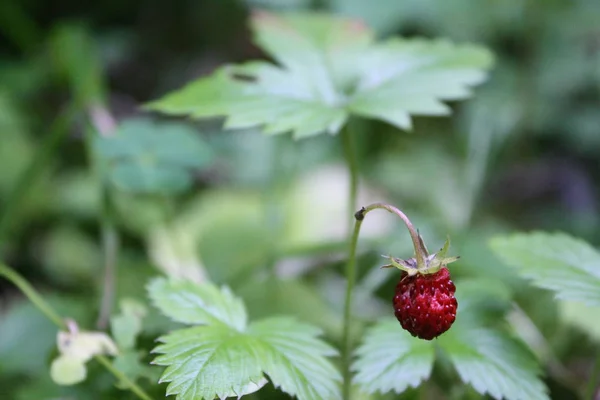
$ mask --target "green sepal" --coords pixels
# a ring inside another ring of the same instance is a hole
[[[403,271],[407,272],[411,276],[416,275],[417,271],[418,272],[416,259],[412,258],[407,260],[404,260],[390,256],[383,255],[381,256],[391,261],[391,264],[381,266],[381,268],[396,268]]]
[[[450,245],[450,238],[448,235],[447,237],[443,247],[442,248],[437,254],[436,252],[436,257],[444,258],[446,255],[449,249]]]
[[[440,251],[429,257],[427,261],[427,272],[433,273],[439,271],[442,267],[446,266],[451,263],[456,261],[461,257],[457,256],[453,256],[447,257],[446,255],[449,249],[450,245],[450,239],[448,236],[441,250]]]
[[[429,255],[427,253],[423,254],[424,262],[425,265],[421,266],[418,265],[416,258],[404,260],[390,256],[381,256],[391,261],[391,263],[386,265],[381,266],[381,268],[395,268],[407,272],[409,276],[413,276],[418,273],[425,274],[435,273],[445,266],[456,261],[461,257],[457,256],[446,256],[450,246],[450,239],[447,237],[445,244],[439,252]],[[427,252],[427,250],[421,237],[419,234],[419,246],[422,248],[418,250]]]

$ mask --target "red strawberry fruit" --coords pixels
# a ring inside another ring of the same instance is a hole
[[[383,268],[395,267],[401,270],[401,278],[396,287],[393,303],[395,315],[402,327],[413,335],[424,340],[432,340],[448,330],[455,321],[458,304],[454,295],[456,288],[450,277],[450,273],[447,267],[448,264],[458,260],[458,257],[449,257],[445,256],[450,246],[449,239],[438,253],[430,255],[420,235],[409,225],[415,249],[415,258],[404,260],[393,257],[387,256],[391,263]]]
[[[446,265],[458,260],[459,257],[446,256],[451,242],[447,239],[442,249],[436,253],[430,255],[421,236],[404,213],[396,207],[381,203],[375,203],[366,207],[361,208],[355,215],[356,221],[362,221],[367,212],[376,209],[383,209],[395,214],[403,220],[410,234],[414,249],[414,257],[406,260],[384,255],[391,263],[381,268],[398,268],[401,272],[401,278],[396,287],[393,303],[395,315],[402,327],[414,336],[426,340],[432,340],[450,329],[456,318],[458,305],[455,295],[456,288],[450,277],[450,273]]]
[[[456,289],[454,284],[451,280],[449,270],[444,266],[434,273],[424,274],[418,273],[411,276],[407,273],[403,273],[401,279],[397,285],[393,302],[395,315],[402,327],[416,337],[427,340],[431,340],[447,331],[455,321],[457,309],[457,301],[454,295]]]

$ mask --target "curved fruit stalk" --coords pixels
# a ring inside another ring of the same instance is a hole
[[[448,257],[447,253],[450,246],[449,238],[437,253],[429,254],[426,246],[421,236],[404,213],[395,207],[389,205],[377,203],[361,209],[355,214],[356,220],[361,221],[369,211],[379,208],[384,209],[397,215],[403,220],[409,231],[414,247],[414,258],[402,259],[391,256],[383,256],[391,262],[381,268],[397,268],[402,271],[401,278],[396,287],[393,299],[394,313],[403,328],[414,336],[427,340],[431,340],[447,331],[455,321],[458,304],[454,295],[456,289],[454,284],[451,280],[447,265],[457,260],[460,257]]]

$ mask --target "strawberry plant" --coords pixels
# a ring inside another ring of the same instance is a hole
[[[78,19],[55,15],[40,20],[36,10],[11,0],[0,6],[0,133],[0,244],[0,346],[0,397],[23,400],[59,398],[212,400],[229,398],[318,400],[453,399],[594,399],[599,396],[600,278],[594,239],[595,197],[579,164],[545,159],[545,144],[565,129],[586,140],[585,154],[592,154],[597,61],[595,44],[597,7],[591,4],[527,6],[430,1],[418,6],[404,2],[374,5],[348,0],[273,3],[259,0],[196,5],[158,5],[117,15],[108,6]],[[566,187],[560,198],[586,215],[549,207],[545,198],[529,205],[530,196],[545,194],[540,182],[554,189]],[[559,144],[560,153],[580,154],[576,139]],[[556,75],[558,60],[569,68],[571,79]],[[545,161],[538,165],[512,167],[535,156]],[[120,31],[124,14],[140,19]],[[563,18],[571,28],[554,29]],[[589,110],[576,113],[564,104]]]

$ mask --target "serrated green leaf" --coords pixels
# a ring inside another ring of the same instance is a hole
[[[455,367],[463,382],[468,383],[481,394],[488,394],[494,398],[500,400],[504,398],[513,400],[545,400],[549,399],[545,385],[538,377],[541,371],[533,355],[519,342],[500,331],[470,326],[455,326],[439,338],[437,342],[449,357]]]
[[[592,247],[583,241],[562,233],[553,234],[540,232],[526,234],[516,234],[511,236],[494,238],[490,243],[492,250],[507,263],[517,268],[517,270],[523,277],[531,279],[535,285],[543,288],[553,290],[558,298],[567,300],[580,301],[590,305],[600,305],[600,253]]]
[[[240,332],[222,324],[189,328],[176,331],[159,339],[163,343],[153,351],[161,354],[155,359],[154,364],[168,366],[160,382],[170,382],[166,393],[178,395],[178,399],[209,399],[243,395],[257,390],[265,384],[264,374],[268,374],[274,385],[302,400],[335,399],[339,398],[339,390],[337,382],[340,378],[339,374],[325,356],[335,355],[335,350],[315,337],[319,330],[287,318],[273,318],[260,321],[251,325],[247,332]]]
[[[492,61],[491,55],[486,51],[478,47],[465,45],[457,46],[446,40],[431,41],[420,39],[392,39],[387,42],[375,47],[363,65],[365,72],[358,85],[357,93],[349,102],[349,109],[360,115],[381,119],[403,129],[411,129],[410,115],[427,115],[434,116],[450,114],[450,108],[441,101],[465,99],[470,96],[469,87],[479,84],[485,79],[484,69],[488,68]]]
[[[340,395],[337,381],[341,380],[341,376],[335,368],[325,357],[337,355],[337,351],[316,337],[320,334],[319,330],[309,325],[299,323],[292,319],[283,317],[263,319],[250,325],[248,333],[258,339],[262,348],[260,363],[264,372],[269,376],[275,386],[280,388],[285,392],[302,400],[339,399]]]
[[[153,363],[167,367],[159,382],[170,382],[167,389],[167,395],[177,395],[177,399],[204,399],[211,400],[217,397],[221,399],[232,396],[238,397],[256,390],[265,384],[260,365],[259,346],[253,338],[222,324],[207,326],[200,326],[176,331],[159,339],[163,344],[158,346],[154,351],[162,354],[155,359]]]
[[[404,129],[411,128],[410,115],[446,115],[451,111],[442,101],[464,99],[470,95],[469,88],[481,82],[492,62],[491,53],[477,46],[456,46],[447,41],[392,39],[380,44],[373,42],[373,32],[356,20],[315,13],[275,14],[261,12],[253,14],[252,23],[255,42],[275,59],[279,65],[261,61],[251,62],[241,65],[223,67],[212,75],[201,79],[178,91],[148,105],[149,108],[171,114],[188,114],[195,118],[226,117],[225,128],[246,128],[260,126],[266,134],[292,132],[296,139],[324,132],[338,133],[351,114],[380,119]]]
[[[164,314],[173,320],[187,324],[211,325],[216,324],[223,324],[240,331],[244,330],[247,324],[247,314],[243,303],[233,295],[229,289],[225,287],[221,290],[209,283],[197,284],[187,281],[179,281],[157,278],[150,282],[148,289],[149,296],[155,306]]]
[[[357,359],[351,368],[356,372],[354,380],[362,389],[369,393],[379,392],[383,394],[392,391],[399,394],[403,392],[409,387],[416,387],[430,376],[434,360],[434,345],[430,342],[417,339],[401,328],[397,320],[389,319],[383,319],[367,332],[363,343],[356,351]]]
[[[166,393],[177,395],[178,399],[198,400],[239,396],[258,390],[266,383],[265,374],[269,376],[274,385],[301,400],[334,399],[340,398],[338,383],[340,375],[326,357],[335,355],[337,351],[316,337],[321,333],[318,329],[289,318],[271,318],[255,322],[246,327],[246,314],[242,303],[226,289],[220,291],[210,283],[196,284],[189,282],[175,282],[160,278],[154,280],[148,287],[151,299],[165,314],[178,321],[204,325],[177,330],[158,339],[162,343],[153,351],[161,354],[154,359],[155,364],[167,366],[160,382],[170,382]]]

